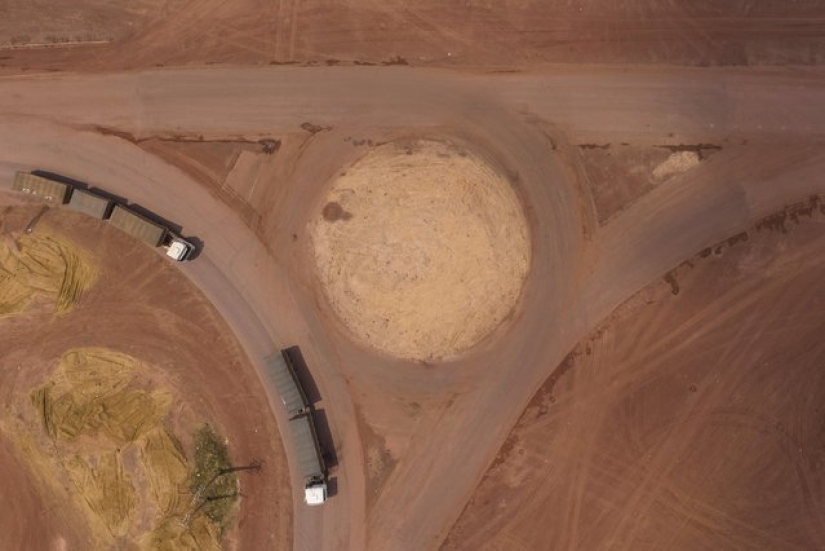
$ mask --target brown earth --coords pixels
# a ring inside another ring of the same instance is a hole
[[[235,526],[226,534],[225,547],[281,549],[291,548],[292,517],[290,484],[281,440],[265,394],[237,342],[206,299],[162,256],[100,222],[61,208],[49,210],[37,224],[33,236],[45,232],[63,237],[85,250],[99,270],[97,280],[70,312],[55,318],[52,308],[34,306],[23,313],[0,320],[4,346],[0,361],[3,391],[0,395],[4,427],[17,426],[37,416],[26,396],[49,379],[62,355],[72,348],[90,347],[122,352],[154,368],[140,373],[144,384],[170,393],[175,397],[165,421],[191,455],[193,431],[202,423],[210,423],[225,437],[233,463],[241,465],[261,460],[263,467],[259,473],[238,473],[242,496]],[[8,495],[22,495],[16,515],[0,515],[10,529],[3,542],[15,548],[93,548],[92,535],[71,504],[74,498],[50,490],[41,468],[26,464],[38,435],[25,437],[17,430],[14,445],[4,438],[1,456],[5,473],[20,473],[4,477]],[[40,207],[23,205],[4,209],[3,231],[17,236]],[[24,514],[47,504],[47,515]],[[127,470],[138,458],[128,454],[123,457]],[[66,446],[56,440],[55,457],[61,457],[59,449]]]
[[[338,461],[333,470],[337,493],[324,507],[295,510],[295,543],[305,549],[428,549],[440,543],[532,394],[573,345],[624,299],[706,245],[737,232],[778,205],[822,190],[824,126],[820,69],[698,69],[621,67],[557,67],[542,74],[470,75],[440,70],[373,68],[220,68],[99,75],[60,75],[6,80],[0,88],[5,123],[0,126],[0,169],[5,175],[20,167],[43,167],[102,184],[194,229],[207,245],[204,256],[180,268],[207,291],[257,363],[277,343],[300,343],[318,387]],[[352,136],[379,142],[389,133],[409,132],[409,127],[451,133],[487,148],[523,190],[533,237],[534,266],[510,330],[492,345],[458,358],[445,369],[388,358],[352,344],[321,305],[305,233],[307,219],[321,211],[326,182],[358,155]],[[306,124],[309,135],[283,180],[267,180],[266,243],[260,244],[241,222],[193,180],[127,141],[90,131],[105,124],[141,136],[175,136],[183,127],[212,139],[252,139],[293,130]],[[571,144],[606,143],[662,144],[664,135],[688,144],[726,144],[718,156],[656,186],[596,231],[587,202],[579,200],[587,187],[567,181],[560,167]],[[752,146],[728,147],[748,139]],[[538,128],[535,118],[553,122]]]
[[[687,171],[707,159],[722,147],[709,144],[669,146],[642,146],[625,143],[615,145],[607,144],[583,144],[578,146],[578,159],[582,167],[580,173],[587,186],[595,207],[599,222],[603,224],[654,188],[676,175]]]
[[[53,496],[40,492],[36,481],[26,464],[22,461],[12,443],[3,437],[0,444],[0,469],[4,474],[0,479],[0,489],[4,496],[14,496],[4,502],[4,510],[0,518],[0,526],[3,531],[3,542],[10,549],[38,549],[58,551],[65,549],[86,548],[91,539],[91,534],[83,524],[83,520],[76,511],[66,508],[64,503]]]
[[[573,352],[535,395],[458,521],[443,548],[450,549],[818,549],[825,536],[825,472],[822,467],[825,444],[822,431],[825,379],[821,368],[825,261],[825,213],[818,200],[768,218],[755,228],[708,249],[630,299]]]
[[[259,228],[262,214],[266,212],[265,203],[261,204],[263,185],[256,189],[255,183],[261,180],[268,181],[272,176],[272,166],[276,160],[273,154],[280,148],[281,140],[263,140],[258,142],[223,140],[212,141],[199,139],[165,139],[151,138],[136,141],[143,149],[156,155],[179,168],[207,187],[212,193],[237,212],[240,217],[253,229]]]
[[[446,0],[428,0],[411,5],[400,1],[377,3],[360,0],[280,0],[274,3],[263,0],[188,0],[182,1],[146,0],[136,3],[77,0],[54,7],[53,3],[5,0],[5,21],[0,25],[1,65],[5,72],[56,70],[110,70],[169,65],[228,63],[407,64],[498,66],[510,70],[540,63],[664,63],[705,66],[712,65],[821,64],[825,58],[825,7],[817,0],[759,2],[752,0],[724,4],[711,0],[682,4],[665,0],[625,2],[598,0],[572,3],[565,0],[509,2]],[[38,44],[82,43],[90,41],[103,43],[89,46],[30,48]]]

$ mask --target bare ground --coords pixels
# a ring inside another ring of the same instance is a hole
[[[611,217],[621,212],[655,187],[709,159],[711,155],[722,148],[713,144],[644,146],[627,144],[606,144],[582,144],[578,146],[578,157],[582,167],[581,174],[587,185],[589,193],[592,197],[600,225],[607,223]]]
[[[443,549],[816,549],[825,534],[825,476],[820,465],[825,446],[820,429],[825,385],[821,368],[824,286],[821,277],[825,247],[825,210],[817,198],[771,216],[747,232],[705,250],[625,303],[560,365],[534,397],[481,482],[445,544]]]
[[[162,71],[149,75],[161,84],[115,76],[114,85],[87,77],[21,79],[26,85],[4,87],[6,111],[14,111],[22,97],[29,100],[0,131],[8,166],[49,164],[68,173],[117,186],[120,192],[165,209],[208,238],[209,254],[188,272],[211,284],[212,298],[239,291],[261,311],[270,333],[246,342],[287,339],[302,345],[319,380],[340,460],[335,472],[341,491],[322,511],[296,511],[296,541],[310,549],[329,548],[422,549],[440,540],[534,389],[579,337],[628,295],[689,254],[803,192],[820,189],[823,159],[817,140],[822,136],[819,71],[746,71],[598,68],[570,78],[580,86],[549,98],[546,92],[569,86],[568,76],[555,75],[531,86],[518,75],[488,77],[514,93],[500,103],[471,82],[468,88],[428,88],[427,74],[439,73],[438,79],[465,78],[445,71],[366,69],[305,69]],[[372,119],[363,137],[375,138],[389,125],[455,125],[455,113],[467,114],[455,130],[491,147],[523,182],[532,221],[542,238],[533,242],[541,271],[528,281],[529,297],[506,338],[443,369],[395,361],[365,352],[341,336],[318,303],[304,262],[306,220],[322,196],[318,189],[348,161],[344,137],[356,134],[344,113]],[[297,128],[311,112],[314,122],[336,128],[315,133],[301,154],[305,169],[271,185],[272,216],[265,219],[270,249],[263,252],[229,213],[216,208],[192,181],[131,145],[83,131],[44,129],[32,118],[15,125],[20,113],[37,113],[46,106],[56,111],[43,119],[88,124],[111,118],[130,131],[171,133],[184,126],[213,135],[270,132],[273,124]],[[574,143],[600,143],[645,137],[657,144],[670,131],[696,132],[694,139],[714,141],[739,132],[762,141],[761,146],[728,153],[647,193],[596,234],[596,273],[574,312],[565,301],[579,290],[564,269],[578,270],[579,240],[575,204],[551,157],[559,141],[503,113],[511,107],[521,115],[524,106],[565,127]],[[104,98],[126,97],[139,88],[142,100],[124,105],[101,102],[88,112],[81,105],[99,90]],[[221,310],[244,337],[248,308]],[[362,437],[352,406],[359,408],[375,434]],[[375,496],[364,528],[362,502],[365,486]],[[225,277],[204,278],[211,261],[226,269]],[[363,486],[363,469],[372,466],[379,476]],[[247,87],[226,87],[227,75],[247,81]],[[804,146],[776,147],[791,136]],[[60,94],[38,95],[38,82]],[[371,461],[384,448],[392,461]],[[188,201],[161,203],[168,193]],[[379,452],[361,454],[361,443]],[[171,76],[184,76],[176,86]]]
[[[824,7],[817,0],[757,2],[752,0],[722,5],[711,0],[681,4],[662,0],[654,2],[602,0],[572,3],[563,0],[512,2],[426,0],[413,6],[399,0],[377,4],[359,0],[320,0],[267,2],[263,0],[188,0],[176,3],[160,0],[131,3],[78,0],[55,8],[51,3],[6,0],[5,7],[11,16],[0,30],[0,44],[11,46],[96,41],[105,43],[83,47],[4,50],[1,61],[5,72],[56,70],[111,70],[167,65],[231,63],[397,64],[471,66],[528,67],[537,63],[663,63],[706,66],[715,65],[819,64],[825,60]]]
[[[20,399],[48,378],[63,353],[75,347],[100,347],[123,352],[156,367],[155,381],[178,396],[169,413],[171,425],[179,435],[191,435],[196,423],[210,422],[226,438],[232,460],[243,465],[257,459],[264,463],[260,474],[240,474],[242,496],[237,525],[226,535],[228,547],[288,549],[291,545],[291,489],[280,437],[261,386],[236,342],[208,302],[160,255],[102,223],[62,209],[51,209],[41,220],[34,232],[47,228],[71,240],[90,252],[100,270],[98,280],[69,314],[55,318],[48,308],[35,308],[13,318],[0,320],[0,329],[4,336],[2,401],[4,413],[20,407]],[[62,537],[70,546],[89,547],[91,541],[82,521],[72,517],[70,507],[58,500],[56,505],[67,512],[40,518],[38,528],[46,543],[57,546]],[[21,509],[40,500],[49,504],[57,498],[27,476],[27,467],[16,477],[5,477],[16,485],[14,492],[32,498],[20,501]],[[21,231],[38,206],[18,206],[4,211],[4,231]],[[11,469],[23,456],[5,446],[3,454]],[[3,539],[21,549],[33,537],[24,529],[19,540]],[[184,447],[191,450],[191,440],[183,436]],[[22,526],[31,519],[22,517],[16,520]],[[12,523],[6,514],[3,522]]]

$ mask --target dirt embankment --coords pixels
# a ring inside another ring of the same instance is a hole
[[[825,536],[821,521],[825,509],[821,404],[825,398],[825,376],[821,370],[825,255],[825,209],[816,197],[770,216],[755,227],[706,250],[633,297],[570,355],[537,393],[484,478],[446,542],[444,549],[734,549],[814,549]]]

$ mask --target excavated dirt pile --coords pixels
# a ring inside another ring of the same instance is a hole
[[[516,305],[530,263],[530,249],[527,225],[519,200],[507,179],[482,159],[456,144],[419,140],[381,145],[359,160],[334,182],[321,211],[311,224],[312,241],[320,282],[335,312],[357,338],[390,355],[419,360],[449,356],[472,347],[503,322]]]

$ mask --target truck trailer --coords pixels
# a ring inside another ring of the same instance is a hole
[[[301,414],[308,410],[309,404],[299,380],[294,369],[294,365],[289,353],[289,349],[285,349],[266,358],[265,361],[269,369],[288,415],[291,418]]]
[[[111,208],[111,201],[107,198],[90,191],[76,188],[72,190],[68,205],[70,209],[80,212],[99,220],[105,220],[109,217]]]
[[[67,195],[71,192],[71,186],[64,183],[26,172],[16,172],[12,186],[13,190],[18,191],[39,197],[47,202],[59,205],[65,203]]]
[[[151,247],[163,247],[166,251],[166,255],[176,260],[181,261],[189,257],[194,248],[192,244],[178,236],[162,225],[153,221],[123,205],[118,204],[112,209],[109,221],[113,226],[145,243]]]
[[[326,471],[317,436],[311,410],[289,420],[289,428],[296,451],[299,469],[304,481],[304,502],[310,506],[322,505],[326,500],[327,496]]]

